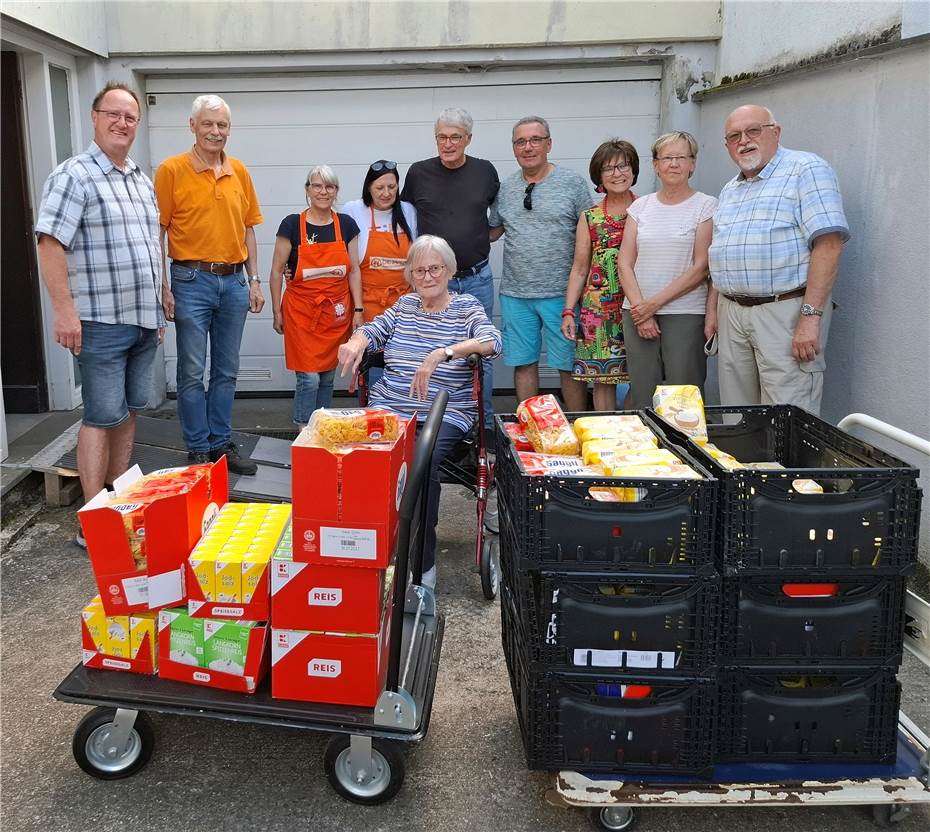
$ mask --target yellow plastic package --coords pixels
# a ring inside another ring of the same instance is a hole
[[[644,430],[648,431],[648,428],[639,416],[634,414],[611,414],[613,415],[579,417],[573,424],[573,428],[580,442],[584,442],[589,439],[600,438],[608,438],[632,431]]]
[[[680,462],[672,465],[623,465],[611,468],[605,468],[605,474],[612,477],[651,479],[701,479],[701,475],[688,465]],[[622,502],[637,502],[645,497],[645,489],[634,487],[616,487],[608,489]]]
[[[678,464],[682,461],[671,451],[652,447],[646,449],[628,450],[619,447],[602,449],[596,447],[592,448],[588,447],[590,443],[586,443],[585,450],[582,457],[585,464],[600,465],[606,468],[611,468],[626,465],[673,465]]]
[[[518,407],[516,413],[525,430],[526,436],[537,453],[576,456],[580,455],[580,444],[556,398],[551,393],[527,398]]]
[[[708,441],[703,399],[699,388],[695,385],[658,385],[653,396],[653,407],[657,413],[696,442],[702,445]]]

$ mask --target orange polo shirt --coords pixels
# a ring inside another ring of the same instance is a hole
[[[245,229],[264,222],[251,178],[245,166],[240,161],[222,154],[223,169],[219,176],[192,151],[166,159],[157,169],[154,182],[160,213],[160,225],[168,230],[168,256],[174,260],[195,260],[230,263],[239,263],[246,260]]]

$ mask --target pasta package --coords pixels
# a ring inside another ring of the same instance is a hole
[[[745,467],[735,457],[719,448],[715,445],[711,443],[703,444],[703,450],[720,464],[720,465],[728,470],[733,470]]]
[[[612,477],[650,479],[700,479],[701,475],[689,466],[680,462],[673,465],[623,465],[605,469],[605,473]],[[609,489],[616,497],[618,502],[637,502],[646,496],[646,489],[635,487],[614,487]]]
[[[617,467],[623,465],[672,465],[678,464],[682,461],[670,450],[655,448],[629,450],[619,447],[601,449],[596,447],[590,447],[591,443],[586,443],[586,451],[583,455],[584,464]]]
[[[601,464],[597,461],[611,454],[651,450],[656,450],[658,440],[652,432],[622,437],[591,439],[584,442],[582,448],[582,456],[588,464]]]
[[[526,399],[517,407],[517,415],[534,450],[539,453],[569,456],[576,456],[581,452],[578,440],[558,402],[552,394],[545,394]]]
[[[696,385],[658,385],[653,396],[653,407],[658,414],[699,444],[705,444],[708,439],[703,400],[700,390]]]
[[[381,409],[331,409],[321,408],[314,412],[308,424],[295,441],[294,445],[325,448],[329,450],[340,448],[342,453],[346,450],[343,446],[376,443],[393,443],[402,433],[405,420],[396,414]]]
[[[584,442],[590,439],[601,438],[609,438],[633,432],[644,431],[649,432],[648,428],[639,416],[634,414],[612,414],[614,415],[578,417],[573,424],[574,431],[580,442]]]
[[[525,473],[536,476],[544,475],[573,477],[600,476],[601,472],[594,468],[585,465],[580,457],[576,456],[551,455],[532,452],[518,452],[519,459]]]
[[[504,429],[517,451],[533,451],[534,449],[532,444],[527,437],[523,427],[518,423],[504,423]]]

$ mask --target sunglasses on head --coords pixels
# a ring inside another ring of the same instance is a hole
[[[532,210],[532,193],[534,188],[537,183],[534,182],[527,185],[525,192],[523,203],[525,210]]]
[[[394,171],[397,167],[397,162],[385,160],[381,160],[374,163],[370,166],[370,171],[377,173],[383,171]]]

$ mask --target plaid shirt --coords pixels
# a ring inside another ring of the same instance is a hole
[[[779,147],[775,155],[757,176],[747,179],[740,173],[723,187],[714,219],[713,239],[709,252],[709,266],[714,286],[723,293],[758,296],[782,294],[805,286],[813,241],[822,234],[838,232],[845,242],[849,237],[849,231],[835,174],[827,163],[817,155]]]
[[[127,159],[125,172],[120,170],[94,142],[87,150],[65,161],[52,172],[46,182],[35,232],[51,236],[60,242],[67,252],[69,286],[80,319],[113,324],[128,324],[153,329],[164,326],[165,320],[161,304],[161,255],[158,207],[152,182],[131,159]]]

